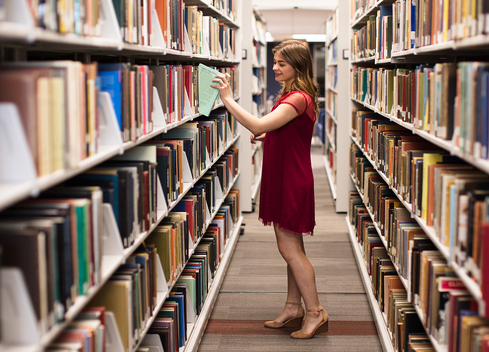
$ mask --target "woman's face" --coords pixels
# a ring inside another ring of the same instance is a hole
[[[289,64],[279,55],[275,52],[274,58],[274,62],[273,69],[275,76],[276,81],[280,82],[284,82],[288,91],[290,89],[291,85],[295,78],[295,71],[293,67]]]

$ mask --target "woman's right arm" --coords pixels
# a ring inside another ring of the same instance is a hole
[[[261,118],[258,118],[249,113],[236,102],[231,96],[229,90],[229,84],[228,79],[221,76],[217,76],[213,81],[219,83],[219,85],[212,85],[211,87],[218,89],[222,101],[227,109],[236,119],[240,123],[256,136],[278,129],[294,119],[298,114],[294,108],[288,104],[280,104],[275,110]]]

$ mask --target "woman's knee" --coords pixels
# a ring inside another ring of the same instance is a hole
[[[281,255],[287,263],[290,263],[293,259],[298,257],[303,254],[301,249],[300,246],[291,245],[290,243],[282,243],[278,242],[278,248]]]

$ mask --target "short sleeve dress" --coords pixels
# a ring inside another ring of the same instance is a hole
[[[306,93],[298,91],[292,91],[281,96],[273,106],[272,111],[282,104],[289,104],[296,110],[298,116],[279,129],[266,133],[264,141],[262,175],[259,209],[259,220],[265,225],[278,225],[281,230],[296,235],[312,235],[315,224],[314,182],[310,154],[312,136],[316,117],[312,98]]]

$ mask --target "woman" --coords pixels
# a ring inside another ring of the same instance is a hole
[[[218,76],[214,79],[220,86],[211,86],[218,89],[221,99],[228,110],[243,126],[252,132],[251,141],[264,140],[262,179],[260,199],[259,219],[266,225],[273,225],[279,251],[287,263],[288,292],[285,307],[276,319],[265,323],[267,328],[301,327],[301,330],[291,333],[292,338],[311,338],[315,333],[328,330],[328,315],[319,302],[315,280],[314,270],[305,253],[302,235],[313,234],[315,223],[314,184],[310,155],[311,141],[315,120],[318,112],[317,95],[317,86],[313,80],[312,58],[307,44],[297,40],[286,40],[273,49],[275,79],[282,84],[282,91],[270,113],[260,119],[250,114],[237,104],[231,96],[229,90],[229,74],[226,78]],[[306,308],[306,315],[300,299],[303,298]]]

